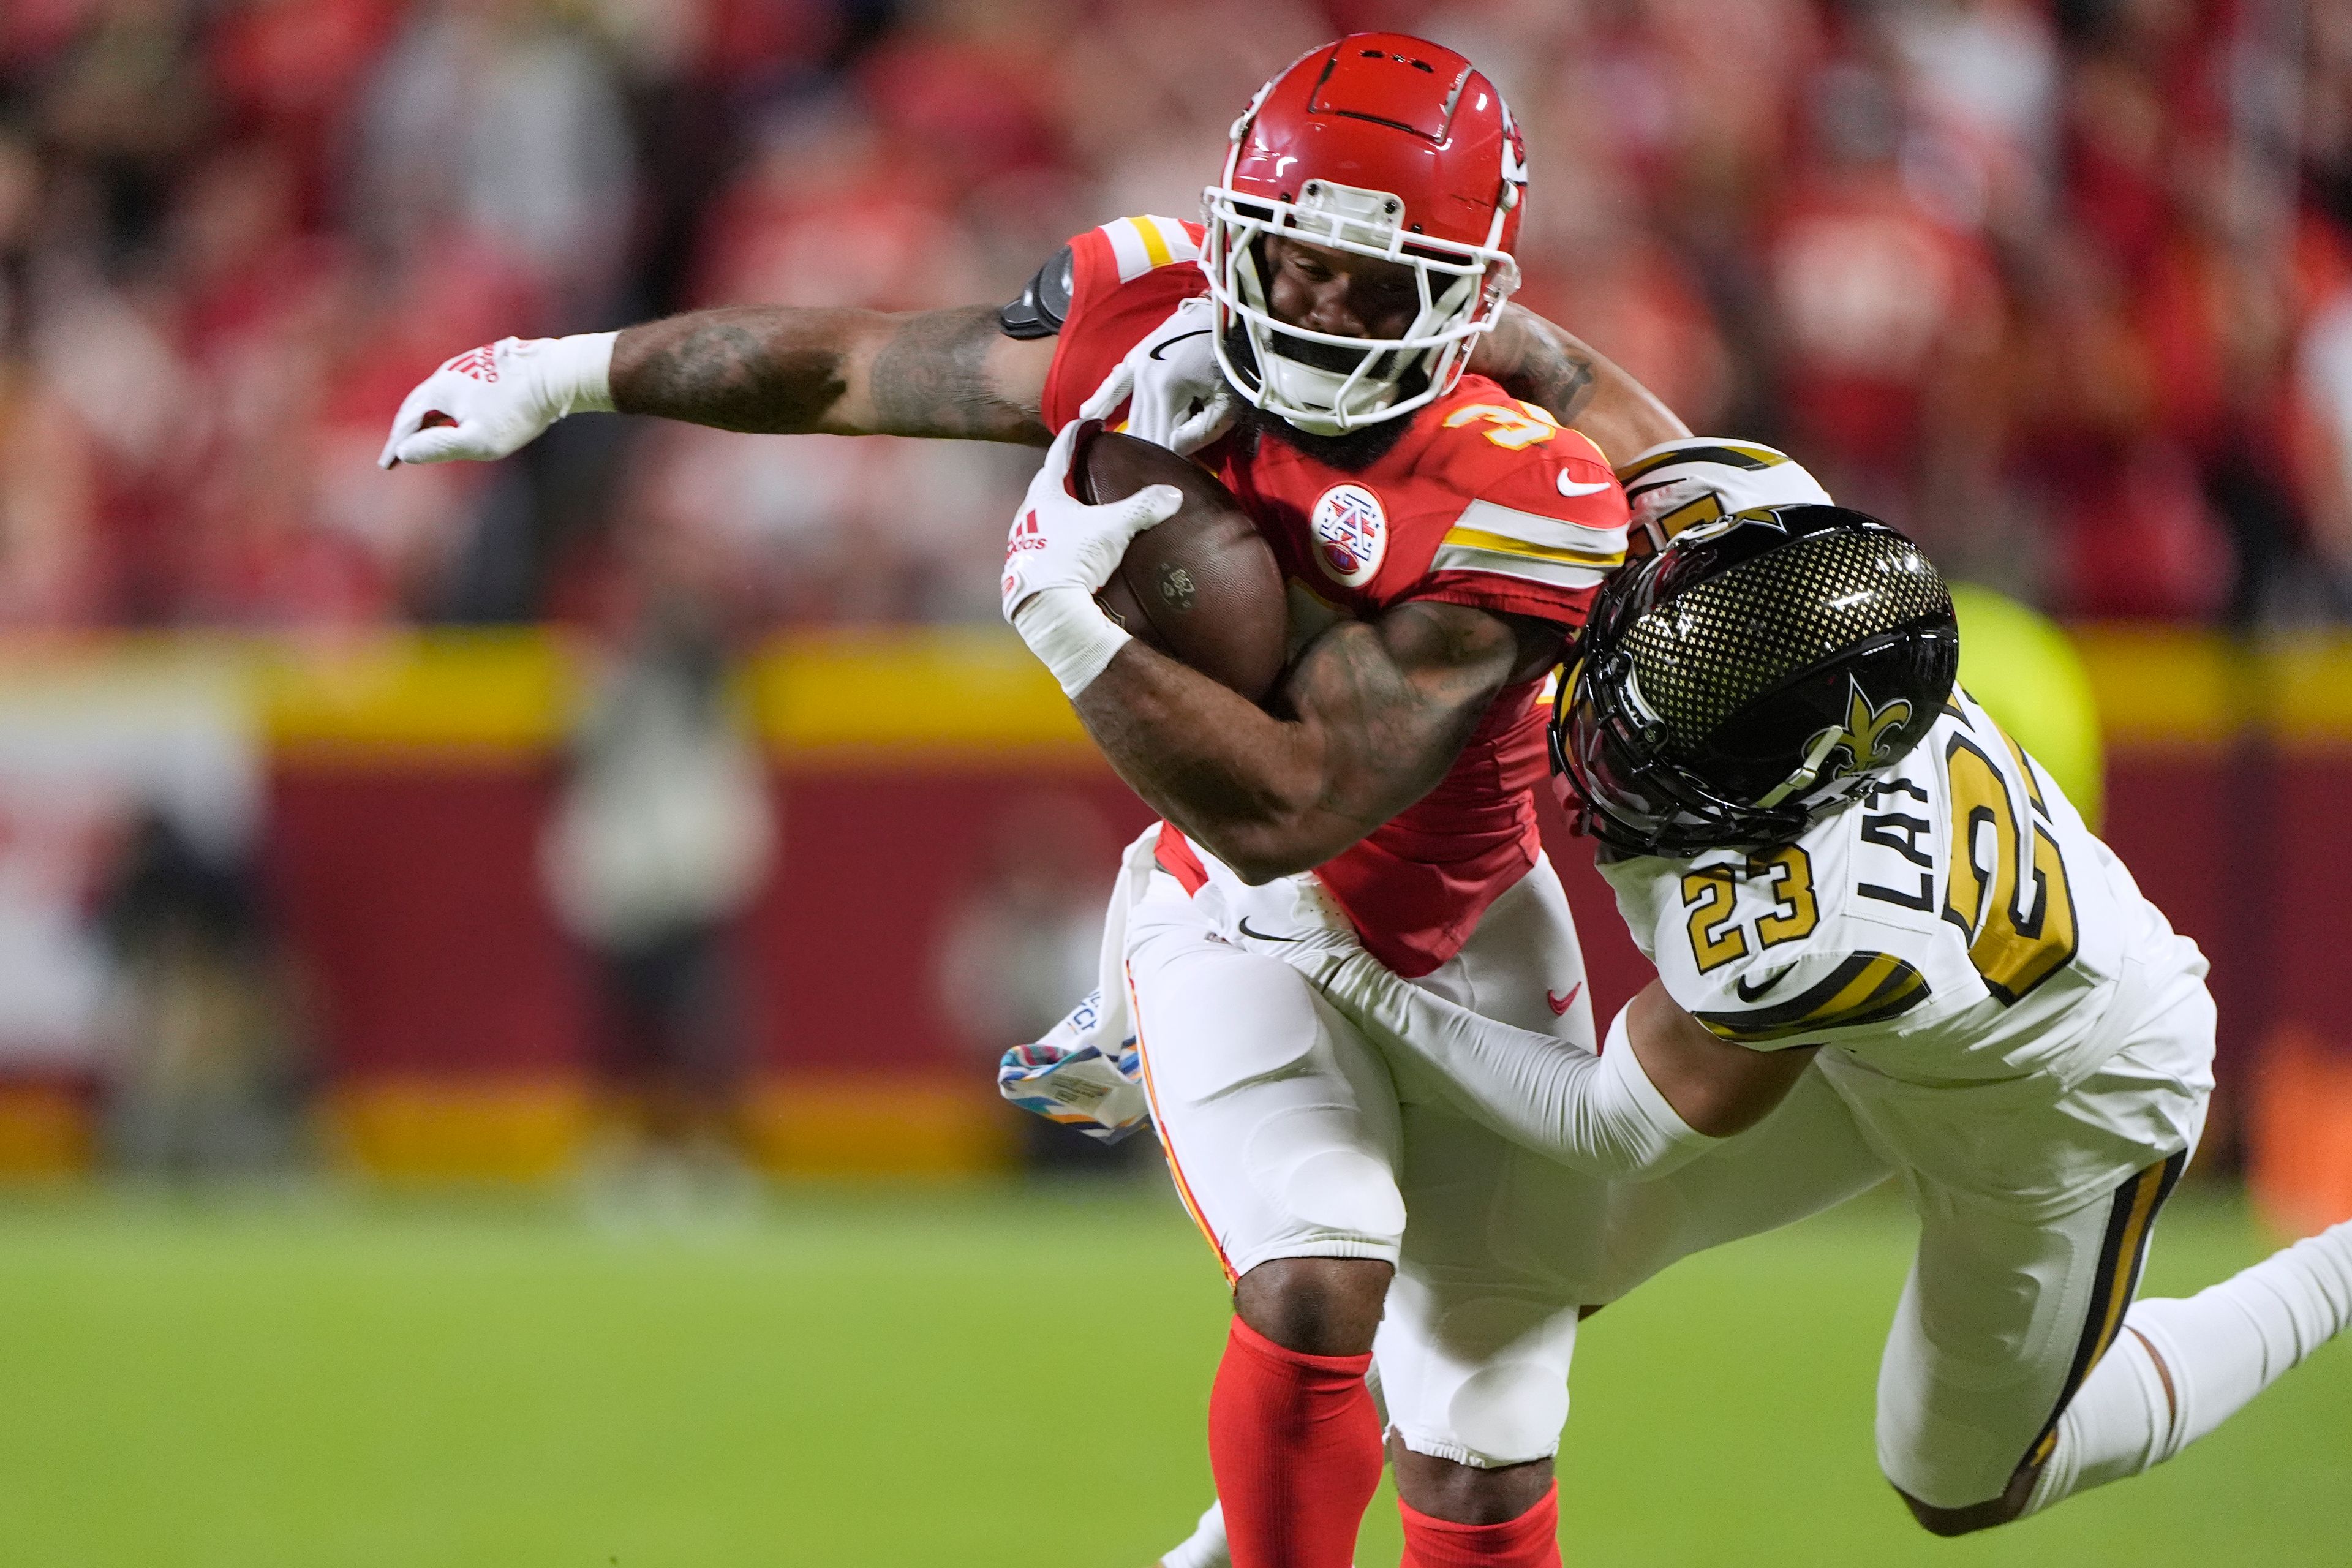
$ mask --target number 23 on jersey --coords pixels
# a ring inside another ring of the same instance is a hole
[[[1863,817],[1864,838],[1891,847],[1922,868],[1917,892],[1864,884],[1857,893],[1922,911],[1936,910],[1963,934],[1969,960],[1995,997],[2007,1005],[2023,998],[2073,960],[2078,942],[2075,900],[2034,770],[2012,740],[2000,734],[2009,770],[1967,730],[1945,740],[1943,756],[1951,851],[1940,905],[1934,896],[1935,858],[1926,850],[1927,822],[1893,808]],[[1701,973],[1813,932],[1820,919],[1810,857],[1795,843],[1739,862],[1696,868],[1682,877],[1681,891],[1695,964]],[[1773,904],[1750,922],[1738,913],[1738,880],[1765,880]],[[1883,786],[1883,794],[1927,797],[1927,792],[1898,778]],[[2021,816],[2009,780],[2020,780],[2030,811]]]

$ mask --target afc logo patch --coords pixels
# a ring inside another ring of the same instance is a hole
[[[1327,489],[1316,501],[1309,519],[1313,554],[1322,572],[1344,586],[1361,587],[1375,576],[1384,557],[1388,531],[1384,510],[1378,497],[1368,487],[1344,482]]]

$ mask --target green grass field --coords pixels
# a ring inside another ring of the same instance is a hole
[[[0,1200],[0,1563],[14,1568],[501,1565],[1139,1568],[1184,1532],[1210,1494],[1202,1442],[1206,1384],[1223,1330],[1214,1265],[1160,1190],[961,1194],[794,1191],[744,1223],[659,1233],[602,1230],[562,1203],[401,1204],[348,1196],[178,1202],[110,1194]],[[1693,1260],[1587,1326],[1562,1471],[1569,1564],[2341,1564],[2352,1562],[2352,1350],[2334,1345],[2214,1437],[2158,1475],[2080,1500],[2027,1526],[1950,1544],[1920,1534],[1874,1473],[1869,1427],[1877,1347],[1906,1256],[1902,1212],[1871,1200],[1802,1227]],[[2161,1231],[2147,1288],[2176,1294],[2227,1274],[2270,1246],[2236,1206],[2185,1195]],[[1360,1546],[1365,1568],[1396,1562],[1393,1513],[1382,1500]]]

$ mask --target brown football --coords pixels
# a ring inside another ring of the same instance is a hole
[[[1161,446],[1121,434],[1097,429],[1082,437],[1073,458],[1073,489],[1081,500],[1096,505],[1125,497],[1152,483],[1171,483],[1185,494],[1181,510],[1133,541],[1117,572],[1097,596],[1100,605],[1133,637],[1259,703],[1270,694],[1284,668],[1287,613],[1282,576],[1271,550],[1227,488],[1208,471]]]

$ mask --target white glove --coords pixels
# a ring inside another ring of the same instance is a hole
[[[1098,607],[1093,596],[1113,575],[1132,539],[1180,510],[1182,493],[1171,485],[1150,485],[1123,500],[1097,506],[1083,504],[1069,493],[1067,481],[1081,421],[1073,421],[1059,433],[1030,485],[1009,535],[1001,598],[1006,618],[1072,698],[1095,679],[1129,638]]]
[[[539,437],[557,419],[572,413],[614,409],[608,374],[617,331],[527,341],[509,337],[455,356],[416,386],[403,402],[378,464],[387,469],[398,462],[430,463],[455,459],[490,460],[505,457]],[[424,421],[434,413],[456,422],[425,427]]]
[[[1207,296],[1196,296],[1182,302],[1165,321],[1137,343],[1080,409],[1080,417],[1107,419],[1123,400],[1130,404],[1124,432],[1188,455],[1218,439],[1232,425],[1237,407],[1217,362],[1213,347],[1213,309]]]

